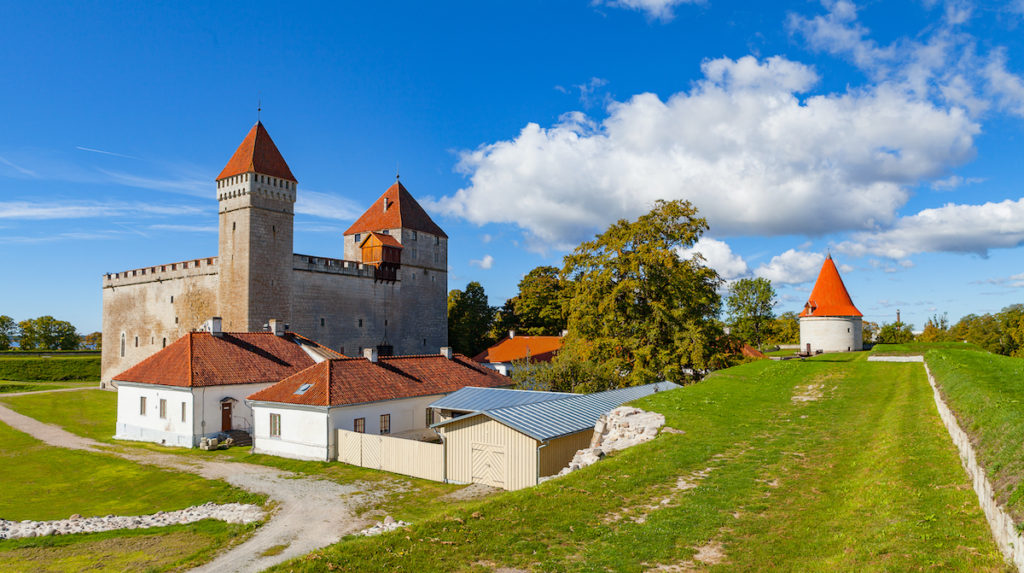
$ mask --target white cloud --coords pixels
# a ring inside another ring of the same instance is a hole
[[[702,3],[702,0],[593,0],[592,5],[605,5],[613,7],[622,8],[643,12],[650,18],[667,22],[675,17],[673,9],[677,6],[684,4],[697,3]]]
[[[493,268],[494,259],[491,255],[487,254],[480,260],[470,260],[469,264],[480,268],[485,270]]]
[[[930,186],[932,190],[941,191],[951,191],[964,185],[968,185],[983,182],[984,178],[967,178],[957,175],[953,175],[944,179],[933,181]]]
[[[4,164],[18,172],[19,174],[31,177],[35,177],[37,176],[36,172],[18,165],[3,157],[0,157],[0,163]]]
[[[153,178],[102,169],[96,170],[108,177],[112,183],[131,187],[188,194],[193,196],[215,198],[214,186],[210,181],[199,178],[192,178],[188,179],[177,177],[169,177]]]
[[[133,159],[138,159],[135,157],[131,156],[109,151],[92,148],[81,146],[76,146],[76,149],[89,152],[107,155],[124,158]]]
[[[769,262],[758,267],[754,272],[756,276],[769,279],[774,285],[785,284],[797,284],[815,280],[820,271],[825,258],[822,254],[817,253],[797,251],[792,248],[772,258]]]
[[[995,98],[1000,108],[1019,116],[1024,117],[1024,79],[1007,70],[1005,50],[1001,49],[995,51],[985,68],[984,75]]]
[[[759,61],[748,56],[735,61],[726,58],[704,62],[705,79],[664,101],[649,92],[609,106],[607,118],[598,124],[579,112],[567,114],[551,128],[529,123],[514,139],[487,144],[462,154],[458,168],[470,177],[470,185],[431,205],[439,211],[478,223],[500,222],[518,224],[534,241],[560,248],[570,247],[621,217],[635,217],[650,209],[656,199],[687,199],[696,204],[716,235],[824,234],[844,230],[867,229],[892,221],[896,210],[908,199],[904,186],[940,176],[974,156],[973,139],[980,128],[959,109],[945,110],[884,86],[800,99],[797,95],[811,88],[819,79],[812,68],[777,56]]]
[[[739,278],[749,273],[748,265],[742,257],[732,252],[731,248],[727,243],[706,237],[702,237],[693,247],[686,249],[679,249],[678,253],[681,258],[688,259],[697,253],[703,256],[706,265],[716,271],[722,278],[727,280]]]
[[[108,202],[104,203],[92,202],[69,202],[63,201],[52,203],[16,201],[12,202],[0,202],[0,219],[17,219],[36,220],[134,216],[147,215],[154,216],[167,215],[202,214],[204,210],[190,206],[156,205],[137,203]]]
[[[209,225],[205,226],[199,225],[180,225],[159,224],[155,225],[151,225],[147,228],[151,230],[165,231],[184,232],[214,233],[218,233],[218,227],[215,225]]]
[[[1008,200],[997,203],[989,202],[979,205],[948,204],[942,207],[924,210],[914,215],[902,218],[890,229],[874,233],[857,233],[852,239],[837,246],[838,250],[857,256],[868,254],[896,259],[903,259],[916,253],[933,252],[975,253],[985,257],[991,248],[1012,248],[1024,244],[1024,198],[1016,201]]]
[[[299,189],[296,194],[295,213],[331,219],[348,220],[354,220],[362,214],[364,210],[354,201],[331,194],[307,190]]]

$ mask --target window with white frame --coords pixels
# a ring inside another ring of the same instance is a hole
[[[146,397],[141,395],[140,400],[140,410],[139,414],[144,416],[146,413]]]
[[[270,437],[274,437],[279,438],[281,433],[281,419],[280,414],[270,413]]]
[[[353,426],[353,431],[359,433],[365,433],[365,418],[355,418]]]
[[[380,414],[380,434],[390,434],[390,414]]]
[[[167,403],[166,399],[159,399],[159,415],[160,419],[167,419]]]

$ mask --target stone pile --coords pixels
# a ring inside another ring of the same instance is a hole
[[[666,421],[663,415],[623,405],[602,416],[596,423],[590,447],[578,451],[569,465],[556,474],[560,476],[593,464],[610,453],[653,439]]]
[[[411,525],[411,523],[399,520],[399,521],[394,520],[391,516],[387,516],[384,520],[371,527],[359,532],[359,535],[368,536],[373,536],[388,532]]]
[[[258,505],[231,503],[222,505],[208,503],[172,512],[159,512],[150,515],[130,516],[82,517],[76,514],[65,520],[45,521],[9,521],[0,519],[0,539],[11,539],[98,532],[122,529],[132,529],[156,527],[197,522],[206,519],[216,519],[230,523],[242,524],[254,522],[263,518],[264,512]]]

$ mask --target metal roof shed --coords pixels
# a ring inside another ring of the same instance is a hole
[[[468,414],[443,421],[433,425],[444,438],[447,476],[450,481],[483,483],[511,490],[536,485],[540,477],[555,474],[569,463],[577,450],[589,447],[595,424],[600,416],[626,402],[657,392],[680,387],[672,383],[663,382],[587,395],[571,394],[527,395],[546,393],[522,392],[518,398],[511,393],[517,391],[474,388],[460,396],[455,393],[433,403],[434,407],[457,404]]]

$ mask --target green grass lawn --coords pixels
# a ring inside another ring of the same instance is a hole
[[[112,442],[116,424],[116,413],[117,393],[98,389],[90,389],[73,392],[48,393],[8,397],[0,396],[0,403],[22,414],[44,422],[61,426],[67,431],[99,441]]]
[[[16,393],[21,392],[34,392],[58,389],[73,388],[81,388],[96,387],[95,382],[88,381],[82,382],[69,381],[69,382],[30,382],[0,380],[0,394]]]
[[[648,397],[637,404],[666,415],[667,425],[684,430],[685,435],[667,434],[563,478],[451,510],[401,531],[374,538],[354,538],[279,566],[277,570],[485,570],[498,566],[548,571],[639,571],[660,565],[708,567],[731,571],[794,570],[799,571],[1008,570],[997,550],[954,449],[934,409],[929,387],[920,364],[867,363],[861,354],[824,355],[806,361],[759,361],[716,373],[702,383]]]
[[[207,480],[193,475],[163,470],[120,459],[109,455],[53,447],[0,423],[0,468],[0,518],[18,521],[27,519],[38,520],[62,519],[76,513],[83,516],[124,515],[137,515],[176,510],[211,501],[262,503],[264,498],[233,487],[222,481]]]
[[[981,350],[946,348],[931,351],[926,354],[926,361],[949,407],[955,412],[960,426],[971,436],[981,465],[985,468],[998,500],[1005,505],[1020,529],[1024,523],[1024,398],[1024,360],[992,354]]]
[[[911,342],[902,344],[877,344],[872,348],[871,353],[875,355],[886,356],[915,355],[922,355],[930,350],[948,349],[959,350],[967,349],[977,351],[984,351],[973,344],[958,342]]]

